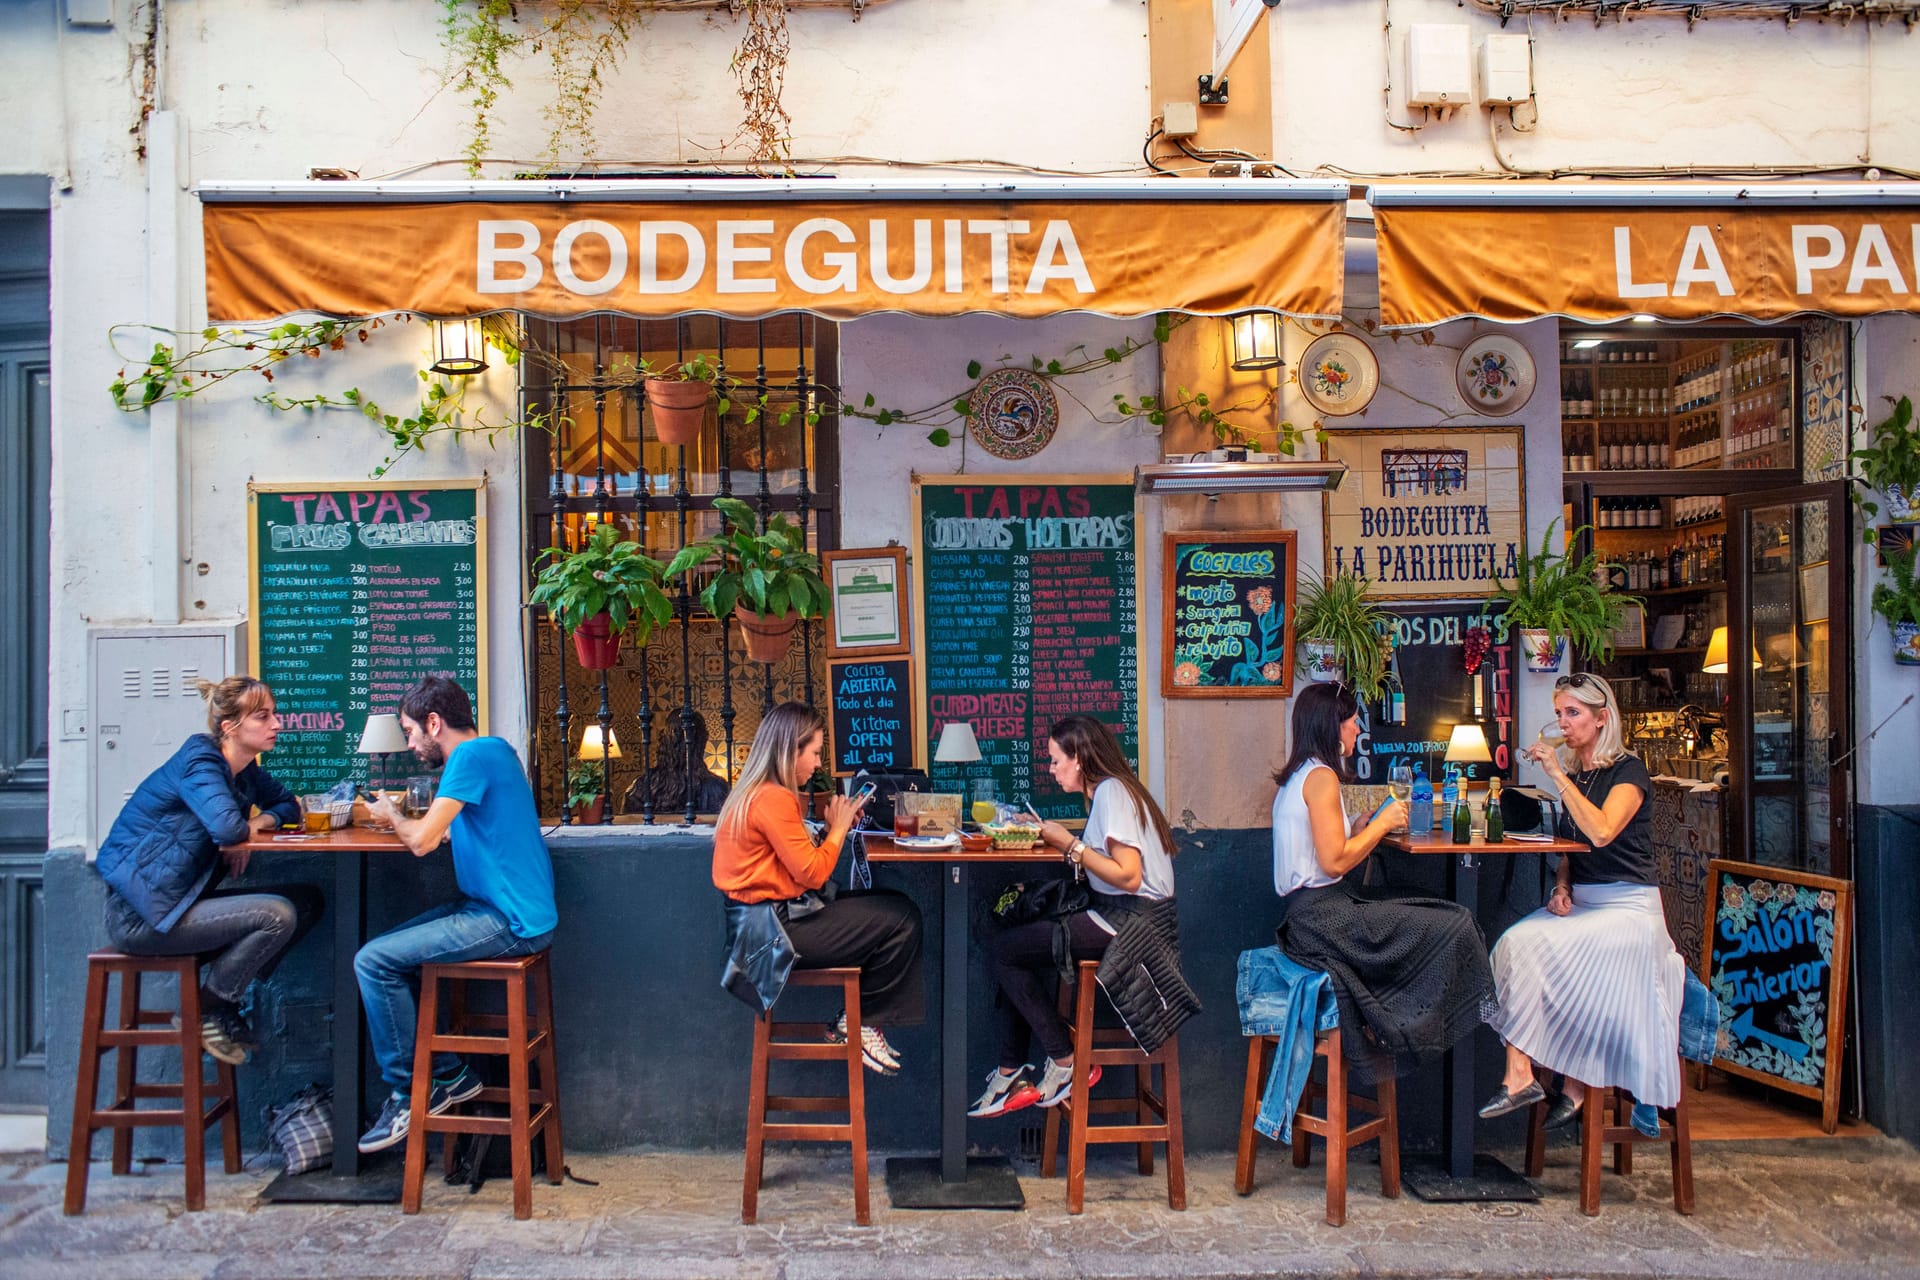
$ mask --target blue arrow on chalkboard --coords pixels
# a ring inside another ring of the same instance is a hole
[[[1741,1012],[1732,1023],[1730,1029],[1733,1035],[1740,1039],[1755,1039],[1767,1044],[1797,1060],[1806,1058],[1808,1050],[1804,1043],[1787,1039],[1758,1029],[1753,1024],[1753,1011],[1749,1008]]]

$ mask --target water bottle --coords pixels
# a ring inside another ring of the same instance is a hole
[[[1426,777],[1423,763],[1415,763],[1412,783],[1409,819],[1409,829],[1412,834],[1419,835],[1432,834],[1434,820],[1433,805],[1434,793],[1431,781]]]
[[[1448,764],[1444,777],[1440,818],[1442,832],[1451,832],[1456,806],[1461,802],[1456,768]]]

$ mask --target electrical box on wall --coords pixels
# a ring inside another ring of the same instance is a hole
[[[207,730],[206,707],[195,686],[200,678],[216,682],[246,666],[245,621],[236,621],[88,630],[91,731],[89,809],[92,824],[88,845],[96,850],[138,783],[170,757],[193,733]]]
[[[1472,93],[1469,36],[1469,28],[1463,24],[1415,24],[1410,27],[1406,47],[1408,105],[1427,107],[1458,107],[1470,103]]]
[[[1530,38],[1523,34],[1498,34],[1485,37],[1479,47],[1478,64],[1479,99],[1482,105],[1518,105],[1528,102],[1532,95]]]

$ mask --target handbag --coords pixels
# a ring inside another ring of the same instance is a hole
[[[332,1089],[315,1084],[302,1090],[284,1106],[267,1109],[267,1136],[280,1148],[285,1160],[286,1173],[295,1175],[308,1172],[330,1162],[333,1149],[331,1118]]]
[[[1091,903],[1089,890],[1084,882],[1077,879],[1055,878],[1031,884],[1017,883],[1009,887],[993,909],[994,917],[1002,926],[1010,927],[1045,920],[1058,920],[1088,909]]]

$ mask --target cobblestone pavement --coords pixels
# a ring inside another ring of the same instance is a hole
[[[1189,1210],[1167,1209],[1164,1177],[1139,1178],[1129,1158],[1097,1160],[1090,1171],[1086,1213],[1066,1214],[1063,1181],[1022,1177],[1030,1206],[1022,1213],[896,1211],[887,1206],[880,1158],[874,1159],[874,1226],[853,1226],[847,1159],[781,1152],[770,1155],[757,1226],[739,1224],[739,1155],[646,1152],[573,1155],[570,1167],[599,1186],[535,1184],[533,1220],[514,1222],[504,1180],[471,1195],[431,1175],[423,1213],[407,1217],[394,1206],[284,1206],[255,1201],[273,1171],[265,1166],[229,1177],[210,1167],[206,1211],[185,1213],[181,1168],[154,1164],[125,1179],[94,1166],[86,1215],[69,1219],[60,1212],[65,1167],[28,1156],[0,1156],[0,1276],[89,1280],[277,1280],[282,1277],[621,1278],[804,1280],[1286,1276],[1703,1277],[1754,1280],[1920,1276],[1920,1159],[1906,1143],[1880,1139],[1706,1143],[1695,1146],[1697,1215],[1676,1215],[1664,1162],[1642,1147],[1631,1177],[1606,1174],[1602,1211],[1594,1220],[1578,1214],[1573,1149],[1552,1150],[1539,1204],[1464,1206],[1379,1197],[1377,1165],[1360,1152],[1351,1171],[1347,1226],[1324,1224],[1321,1167],[1296,1172],[1278,1149],[1263,1151],[1260,1185],[1247,1200],[1232,1194],[1233,1160],[1214,1154],[1189,1160]]]

